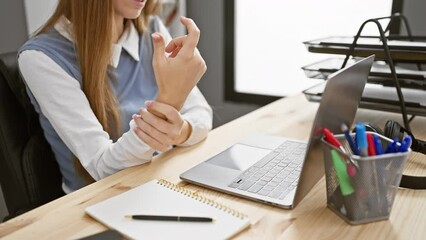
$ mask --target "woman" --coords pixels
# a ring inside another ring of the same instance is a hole
[[[166,48],[165,41],[171,38],[161,21],[154,15],[160,4],[154,0],[60,0],[55,12],[42,28],[20,49],[18,59],[20,70],[27,86],[27,92],[40,118],[40,122],[47,140],[50,144],[60,167],[63,178],[63,189],[67,193],[77,190],[91,181],[101,179],[122,169],[148,162],[156,151],[165,151],[174,145],[187,146],[192,145],[204,139],[212,124],[212,111],[200,91],[195,86],[206,70],[204,61],[196,48],[199,37],[199,30],[192,20],[182,17],[181,22],[188,28],[188,35],[172,39]]]

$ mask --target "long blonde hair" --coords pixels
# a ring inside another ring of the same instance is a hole
[[[116,28],[114,24],[114,11],[112,0],[59,0],[56,10],[48,20],[36,33],[36,35],[46,32],[50,29],[64,16],[68,18],[72,23],[72,34],[74,41],[77,58],[80,66],[82,79],[82,89],[86,96],[94,113],[106,132],[108,132],[113,139],[117,139],[120,132],[120,115],[117,102],[109,83],[108,67],[110,63],[112,54],[113,35]],[[138,18],[131,20],[141,35],[146,29],[150,16],[158,12],[160,5],[159,0],[148,0],[141,14]],[[77,166],[77,171],[86,178],[90,177],[78,161]]]

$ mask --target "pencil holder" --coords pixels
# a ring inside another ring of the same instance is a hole
[[[391,153],[373,156],[363,157],[352,154],[348,143],[344,135],[335,135],[345,149],[345,152],[331,145],[322,138],[323,147],[327,193],[327,206],[334,212],[347,222],[353,225],[388,219],[390,214],[396,193],[400,183],[404,166],[411,149],[406,152]],[[377,135],[381,142],[384,150],[393,141],[379,134],[370,132],[370,134]],[[354,137],[354,133],[350,136]]]

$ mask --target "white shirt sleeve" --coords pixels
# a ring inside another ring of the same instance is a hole
[[[189,146],[197,143],[207,137],[208,133],[212,128],[212,110],[211,108],[198,88],[194,86],[194,89],[190,93],[181,111],[182,117],[191,125],[192,129],[191,135],[189,137],[185,142],[178,146]]]
[[[96,181],[125,168],[145,163],[151,160],[154,150],[137,137],[132,128],[135,125],[132,119],[130,123],[131,128],[128,132],[124,133],[118,141],[114,143],[110,139],[108,133],[104,131],[102,126],[94,114],[84,93],[81,89],[77,80],[73,78],[49,57],[40,51],[32,50],[28,50],[21,53],[18,60],[21,73],[33,95],[40,106],[40,110],[47,118],[64,143],[81,162],[83,166]]]

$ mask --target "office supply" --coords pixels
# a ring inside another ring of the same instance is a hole
[[[408,136],[405,136],[401,143],[401,145],[398,150],[398,152],[407,152],[410,146],[411,146],[412,140],[411,136],[410,135],[406,135]]]
[[[347,171],[345,162],[349,162],[349,160],[342,158],[337,151],[331,149],[331,156],[333,165],[336,173],[339,186],[340,192],[336,192],[334,193],[341,197],[337,197],[342,199],[343,205],[348,216],[352,218],[358,219],[362,213],[363,212],[359,211],[360,207],[354,208],[354,205],[357,205],[354,187],[352,186],[351,182],[350,177],[354,177],[356,175],[350,176]],[[333,202],[336,207],[340,203]]]
[[[388,210],[388,202],[386,194],[386,181],[387,175],[386,168],[387,162],[383,160],[377,160],[375,164],[376,169],[377,167],[378,175],[377,180],[379,185],[378,185],[380,193],[379,194],[380,197],[379,202],[380,209],[381,213],[386,213]],[[373,136],[373,138],[376,156],[377,155],[381,155],[383,154],[383,150],[382,143],[378,135],[369,133]]]
[[[415,152],[421,153],[426,155],[426,142],[425,140],[417,139],[412,132],[406,129],[402,126],[396,121],[392,120],[388,120],[385,124],[383,131],[385,136],[386,136],[391,139],[393,139],[396,137],[401,140],[404,138],[404,135],[408,135],[412,138],[412,142],[410,148]],[[426,189],[426,185],[422,188]],[[403,178],[402,183],[404,180],[404,175]],[[406,187],[409,188],[411,187]]]
[[[169,153],[156,156],[152,163],[125,169],[86,187],[64,196],[48,204],[0,224],[0,239],[75,239],[99,232],[108,228],[83,212],[86,207],[106,199],[151,180],[165,177],[178,183],[180,173],[207,159],[248,135],[257,132],[265,132],[302,139],[308,139],[314,115],[318,108],[318,104],[306,100],[302,93],[277,100],[235,120],[214,129],[205,141],[191,148],[173,148]],[[329,186],[323,176],[297,207],[296,211],[290,211],[238,197],[188,184],[185,187],[242,211],[250,217],[251,228],[236,235],[236,239],[279,239],[294,240],[318,238],[319,237],[335,239],[337,235],[343,238],[357,239],[361,236],[383,236],[389,239],[422,239],[426,234],[426,230],[421,223],[426,222],[426,210],[425,205],[426,191],[398,190],[390,215],[391,221],[373,223],[349,227],[340,217],[336,217],[334,212],[324,208],[326,203],[325,186]],[[356,121],[370,122],[382,127],[389,118],[397,120],[401,118],[393,113],[361,110],[357,112]],[[426,175],[424,154],[410,154],[408,161],[404,168],[404,173],[411,175]],[[426,139],[426,118],[419,117],[412,120],[412,126],[417,138]],[[335,201],[343,208],[343,200],[341,196]],[[340,187],[330,187],[338,192]],[[346,144],[344,138],[341,143]]]
[[[394,86],[396,90],[397,101],[393,103],[385,102],[380,102],[380,98],[374,97],[372,99],[364,98],[365,102],[360,106],[377,110],[401,112],[405,128],[410,131],[410,127],[407,114],[421,114],[425,117],[425,109],[421,107],[421,101],[415,102],[411,105],[406,103],[406,96],[402,88],[405,84],[404,82],[402,85],[394,63],[401,62],[416,64],[418,71],[422,70],[422,63],[426,62],[426,45],[423,41],[418,41],[419,37],[416,37],[412,35],[407,19],[399,13],[395,13],[388,17],[374,18],[364,21],[354,37],[332,37],[328,39],[323,39],[304,42],[310,52],[338,54],[342,54],[346,55],[341,67],[345,67],[350,60],[350,56],[357,57],[361,57],[375,53],[377,59],[386,61],[389,68],[391,77],[387,79],[393,80],[392,86]],[[406,37],[385,36],[390,28],[397,20],[404,23],[407,33]],[[365,26],[370,23],[377,26],[378,36],[361,36]],[[385,29],[382,25],[383,20],[389,20]],[[423,89],[425,84],[421,83]],[[373,77],[373,81],[378,80]],[[424,36],[419,39],[424,39]]]
[[[375,147],[376,155],[380,155],[383,154],[383,149],[380,139],[377,135],[373,135],[374,143]]]
[[[334,136],[329,129],[325,128],[323,128],[324,138],[327,142],[334,146],[339,148],[343,153],[347,154],[346,150],[345,150],[341,144]],[[346,171],[349,176],[354,176],[356,173],[356,164],[350,161],[350,158],[346,158],[347,161],[346,166]]]
[[[366,130],[364,125],[362,124],[356,124],[355,129],[356,129],[357,143],[359,154],[360,156],[364,157],[368,156],[368,146],[366,134]]]
[[[387,162],[384,160],[376,160],[373,164],[373,168],[377,168],[377,172],[375,180],[376,180],[378,185],[380,198],[379,199],[380,212],[382,213],[386,213],[388,208],[388,200],[386,194],[386,166]],[[375,149],[375,155],[382,155],[383,153],[382,141],[381,141],[379,136],[373,133],[369,133],[369,135],[373,136],[373,142]]]
[[[329,58],[301,67],[304,71],[306,77],[310,78],[327,80],[330,75],[340,69],[344,61],[344,58],[334,57],[333,58]],[[408,68],[400,66],[395,66],[395,70],[399,81],[402,88],[411,88],[425,90],[426,88],[426,71]],[[389,66],[390,65],[383,61],[375,61],[372,66],[368,79],[368,83],[380,84],[384,86],[389,86],[396,87],[393,79],[392,73]],[[356,62],[356,58],[352,58],[348,60],[347,64],[352,64]]]
[[[374,139],[372,134],[371,133],[367,133],[368,150],[368,156],[375,156],[376,154],[376,148]]]
[[[328,37],[304,42],[305,46],[308,50],[314,50],[311,52],[322,53],[331,53],[335,50],[335,54],[346,54],[350,49],[356,37],[348,36],[332,36]],[[399,40],[395,40],[388,39],[387,44],[395,60],[413,60],[413,58],[405,54],[410,53],[417,53],[419,60],[426,61],[425,55],[426,53],[426,43],[421,41]],[[355,50],[363,51],[365,52],[369,51],[384,56],[383,43],[381,38],[377,36],[359,36]]]
[[[360,182],[361,182],[360,186],[373,186],[375,181],[377,183],[373,170],[375,167],[374,162],[370,161],[359,161],[358,164],[360,164],[360,172],[359,176],[361,176]],[[368,144],[365,124],[357,123],[355,127],[356,131],[358,149],[360,154],[358,155],[362,158],[369,156],[368,149],[369,149]],[[368,195],[360,199],[360,203],[364,206],[367,204],[369,209],[376,209],[378,206],[377,198],[379,194],[375,194],[374,189],[368,187],[364,189],[365,194]],[[367,202],[365,201],[367,198]]]
[[[350,135],[349,129],[347,125],[346,124],[342,124],[341,127],[341,131],[344,132],[346,139],[352,151],[355,155],[359,155],[358,149],[354,143],[354,141]]]
[[[323,138],[324,158],[324,162],[326,174],[327,206],[334,212],[350,224],[359,224],[388,219],[391,211],[397,189],[400,182],[404,165],[408,156],[408,152],[387,154],[363,157],[356,155],[350,155],[342,154],[341,150],[332,145]],[[360,173],[352,177],[344,176],[345,172],[337,164],[343,163],[345,157],[350,157],[360,165]],[[390,144],[391,140],[376,133],[368,133],[377,136],[382,143]],[[343,144],[345,144],[346,138],[343,134],[334,136]],[[337,187],[342,191],[336,192]],[[341,192],[341,197],[336,195]],[[382,166],[389,166],[386,169]],[[349,182],[352,188],[348,187]]]
[[[368,109],[384,111],[397,113],[401,113],[398,95],[393,86],[384,86],[376,84],[367,83],[360,102],[359,107]],[[400,88],[404,97],[407,113],[420,116],[426,116],[426,104],[425,91],[421,89],[405,88]],[[320,102],[325,88],[326,81],[325,81],[303,91],[303,92],[308,100],[314,102]]]
[[[352,186],[350,182],[349,175],[347,174],[345,161],[339,154],[339,153],[332,149],[331,152],[331,156],[334,168],[336,172],[337,177],[341,192],[343,196],[347,196],[353,193],[354,193],[354,189]]]
[[[394,153],[398,151],[398,141],[400,141],[396,138],[395,138],[392,143],[388,145],[387,149],[385,151],[386,155],[388,153]]]
[[[337,72],[334,76],[327,81],[327,85],[313,124],[308,145],[304,142],[270,135],[256,135],[245,139],[180,175],[181,179],[196,184],[255,200],[285,208],[292,208],[296,206],[323,175],[323,167],[321,162],[320,145],[321,129],[327,128],[333,131],[339,131],[342,122],[352,124],[374,57],[373,55]]]
[[[125,217],[129,219],[138,220],[145,220],[164,221],[178,221],[187,222],[213,222],[214,220],[213,218],[205,217],[199,217],[179,216],[175,216],[155,215],[126,215]]]
[[[346,153],[346,151],[341,144],[334,136],[329,129],[325,128],[323,128],[323,131],[325,138],[326,141],[340,149],[342,152]]]
[[[227,207],[212,200],[205,198],[186,189],[178,186],[166,180],[152,180],[128,191],[93,205],[86,208],[86,213],[110,228],[117,230],[126,236],[131,238],[162,239],[224,239],[229,238],[245,228],[249,225],[249,219],[243,214]],[[125,215],[139,215],[138,214],[170,216],[192,216],[213,218],[217,221],[209,222],[157,221],[158,219],[150,221],[133,221],[126,218]]]

